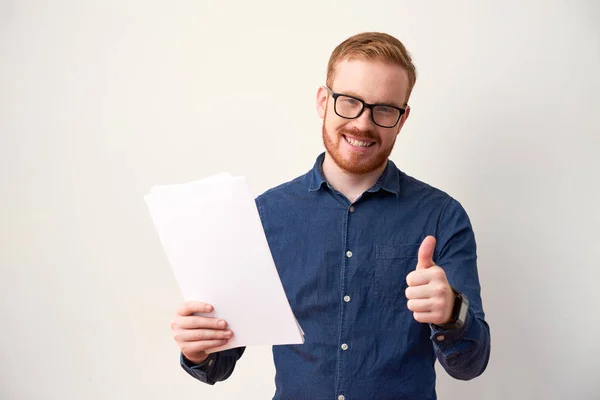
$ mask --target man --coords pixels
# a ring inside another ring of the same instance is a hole
[[[272,254],[292,309],[305,333],[305,344],[274,346],[276,399],[362,399],[435,399],[435,357],[452,377],[463,380],[475,378],[486,369],[490,352],[490,335],[481,303],[474,234],[468,216],[460,204],[447,194],[403,173],[388,159],[398,134],[410,114],[408,100],[416,80],[415,68],[403,44],[393,37],[383,33],[361,33],[346,40],[333,51],[328,66],[326,85],[317,90],[317,112],[323,120],[322,136],[326,151],[318,157],[312,170],[296,179],[269,190],[257,198],[256,202]],[[171,326],[181,352],[181,365],[190,375],[210,385],[228,378],[245,349],[232,349],[207,355],[205,351],[225,343],[234,333],[227,329],[226,321],[197,316],[192,313],[211,311],[213,306],[198,302],[188,302],[179,309]]]

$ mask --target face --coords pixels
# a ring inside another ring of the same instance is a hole
[[[323,120],[322,134],[326,152],[340,169],[352,174],[366,174],[384,166],[393,148],[396,138],[408,116],[410,111],[408,107],[396,126],[391,128],[384,128],[374,124],[371,118],[371,110],[365,109],[359,117],[354,119],[346,119],[339,116],[334,112],[334,101],[325,88],[320,87],[317,94],[317,112]],[[377,61],[353,60],[343,60],[336,65],[334,80],[331,86],[332,91],[357,97],[368,103],[390,104],[405,109],[409,84],[408,75],[401,67]]]

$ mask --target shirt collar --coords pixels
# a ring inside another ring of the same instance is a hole
[[[386,167],[374,186],[366,192],[375,192],[382,190],[392,193],[398,197],[400,189],[400,172],[392,161],[388,159]],[[318,156],[311,172],[310,173],[310,177],[308,191],[317,191],[325,184],[327,184],[322,168],[322,166],[325,156],[325,151]]]
[[[319,190],[326,181],[322,170],[322,166],[325,155],[325,151],[318,156],[311,172],[310,171],[309,191],[315,191]]]

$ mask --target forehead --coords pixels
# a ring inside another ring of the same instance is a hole
[[[354,95],[361,98],[365,101],[371,103],[389,103],[401,106],[406,103],[409,84],[408,74],[401,66],[380,61],[365,60],[359,59],[347,59],[339,62],[335,67],[335,72],[332,84],[332,91]]]

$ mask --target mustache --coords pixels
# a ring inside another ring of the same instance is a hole
[[[372,141],[376,141],[378,142],[380,140],[379,136],[376,132],[371,130],[363,131],[356,129],[341,128],[338,132],[342,135],[348,135],[354,137],[358,139],[369,139]]]

